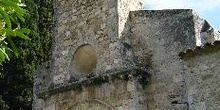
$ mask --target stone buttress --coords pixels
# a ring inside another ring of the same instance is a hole
[[[151,76],[148,84],[147,85],[146,91],[148,110],[215,110],[220,109],[220,100],[219,96],[220,90],[219,74],[220,58],[219,59],[220,52],[219,43],[220,37],[218,32],[205,20],[199,17],[196,13],[188,9],[183,10],[152,10],[134,11],[130,12],[130,17],[129,24],[131,33],[129,37],[134,55],[134,62],[141,68],[147,69]]]

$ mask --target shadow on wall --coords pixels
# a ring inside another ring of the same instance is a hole
[[[195,57],[207,54],[212,54],[217,52],[220,51],[219,49],[220,47],[220,41],[217,41],[212,44],[209,43],[205,45],[202,47],[198,47],[193,50],[191,49],[187,50],[184,54],[184,52],[181,52],[179,55],[181,59],[186,59]]]

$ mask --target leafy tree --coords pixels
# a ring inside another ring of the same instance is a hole
[[[22,39],[30,39],[24,34],[28,34],[29,33],[29,29],[23,28],[20,27],[20,22],[24,22],[25,21],[24,17],[26,14],[26,10],[25,10],[19,6],[22,3],[18,0],[0,0],[0,64],[6,60],[6,59],[9,60],[9,54],[10,56],[12,51],[17,56],[18,56],[18,52],[16,46],[15,46],[12,38],[14,37],[18,37]]]
[[[2,96],[0,94],[0,108],[1,110],[5,110],[8,109],[8,105],[6,104],[4,100],[2,100]]]
[[[13,42],[16,46],[19,54],[16,58],[16,56],[10,57],[10,61],[3,63],[0,69],[0,83],[0,96],[1,94],[3,99],[2,103],[10,108],[6,109],[13,110],[30,110],[32,103],[33,74],[35,71],[37,66],[42,62],[46,61],[50,58],[51,54],[51,42],[53,14],[53,0],[23,0],[22,2],[26,5],[25,9],[29,13],[24,18],[26,23],[22,23],[19,19],[20,24],[20,28],[25,27],[31,30],[28,35],[31,40],[24,40],[19,37],[13,37]],[[0,110],[5,110],[1,108],[1,102],[1,100],[0,103]]]

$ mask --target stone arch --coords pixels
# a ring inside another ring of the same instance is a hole
[[[112,105],[105,102],[101,100],[97,99],[88,99],[79,101],[76,102],[72,100],[68,100],[61,102],[57,102],[56,105],[56,109],[59,110],[90,110],[88,109],[97,110],[116,110],[116,108],[112,106]]]
[[[106,102],[96,99],[86,99],[88,100],[84,100],[74,103],[73,102],[73,106],[72,104],[68,109],[65,110],[88,110],[88,108],[94,110],[117,110],[111,105],[106,103]]]

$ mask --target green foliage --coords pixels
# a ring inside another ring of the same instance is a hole
[[[7,110],[8,109],[8,105],[6,104],[4,100],[2,100],[2,96],[0,94],[0,106],[1,110]]]
[[[51,37],[52,33],[53,13],[53,0],[23,0],[23,2],[26,6],[25,9],[28,13],[25,18],[25,23],[19,20],[20,24],[20,28],[25,27],[31,30],[28,35],[31,40],[24,40],[19,37],[13,37],[13,42],[16,46],[19,53],[19,57],[11,57],[9,61],[4,63],[0,69],[0,73],[2,73],[2,77],[0,77],[0,94],[5,103],[9,108],[9,110],[31,110],[32,100],[33,95],[32,91],[33,85],[33,74],[35,71],[37,66],[42,62],[46,61],[50,58],[51,54]]]
[[[24,17],[26,14],[26,10],[20,7],[20,6],[18,5],[22,3],[18,0],[0,0],[0,64],[6,60],[6,59],[9,60],[9,54],[10,56],[13,51],[15,55],[18,56],[18,52],[13,40],[14,37],[18,37],[22,39],[26,39],[29,40],[29,37],[25,36],[31,31],[29,29],[20,27],[20,22],[25,22],[25,18]]]

